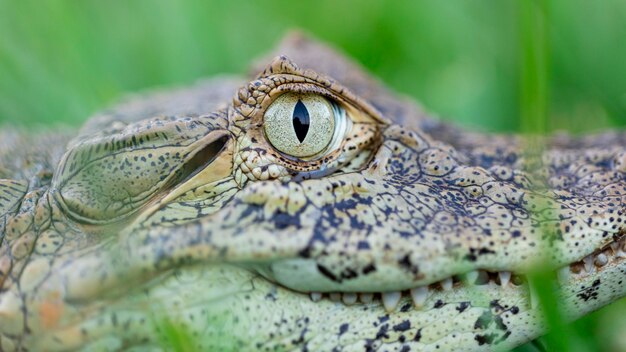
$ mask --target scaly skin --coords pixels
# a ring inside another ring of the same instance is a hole
[[[74,139],[53,135],[22,136],[0,145],[2,233],[0,255],[0,351],[39,351],[168,349],[163,322],[184,328],[189,343],[198,350],[284,350],[403,351],[508,349],[546,333],[542,310],[522,277],[538,265],[554,273],[561,267],[557,296],[566,317],[572,320],[623,296],[625,204],[626,134],[615,132],[576,138],[562,135],[543,140],[545,151],[525,155],[522,137],[467,132],[426,117],[412,102],[394,95],[333,50],[296,34],[287,38],[273,61],[250,83],[224,76],[188,88],[136,97],[91,119]],[[293,90],[322,94],[344,106],[352,123],[344,140],[324,158],[310,161],[286,157],[269,144],[262,129],[264,111],[279,94]]]

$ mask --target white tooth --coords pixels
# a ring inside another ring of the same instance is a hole
[[[490,281],[489,273],[487,271],[483,270],[479,270],[478,273],[479,274],[477,279],[476,283],[480,285],[485,285],[489,283]]]
[[[498,273],[501,285],[503,287],[508,285],[511,277],[511,272],[505,271],[503,271]]]
[[[467,273],[468,283],[474,285],[485,285],[485,284],[489,283],[489,275],[486,271],[482,270],[475,270],[477,271],[472,271]]]
[[[453,282],[452,278],[449,278],[442,280],[440,283],[444,291],[449,291],[451,290],[453,286]]]
[[[618,243],[614,242],[610,243],[610,246],[613,252],[613,253],[617,253],[619,251],[619,247]]]
[[[477,279],[479,275],[478,271],[474,270],[469,272],[465,274],[467,280],[469,284],[475,284]]]
[[[322,298],[322,294],[318,292],[311,292],[310,295],[310,297],[313,302],[317,302],[321,300]]]
[[[557,276],[560,283],[562,284],[567,282],[571,274],[571,271],[569,265],[561,268],[557,271]]]
[[[428,286],[422,286],[424,287],[411,288],[410,293],[413,303],[416,308],[420,308],[425,302],[429,296],[429,290]]]
[[[626,253],[620,249],[616,252],[616,256],[620,258],[626,258]]]
[[[603,266],[607,264],[608,263],[608,259],[606,255],[603,253],[601,253],[597,255],[594,261],[594,264],[598,266]]]
[[[397,291],[393,292],[386,292],[382,293],[382,299],[384,307],[387,312],[393,312],[398,304],[401,298],[401,292]]]
[[[334,302],[337,302],[341,300],[341,293],[335,292],[329,294],[329,299]]]
[[[587,273],[591,273],[593,270],[593,257],[590,255],[583,259],[584,266]]]
[[[361,302],[364,303],[371,303],[373,300],[374,294],[372,293],[360,293],[359,296]]]
[[[357,294],[355,293],[349,292],[351,293],[343,293],[342,298],[344,304],[349,305],[356,303],[357,299]]]

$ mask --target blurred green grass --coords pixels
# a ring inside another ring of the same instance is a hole
[[[524,45],[520,45],[520,10],[518,1],[341,1],[276,1],[254,2],[134,0],[128,1],[29,0],[25,1],[0,0],[0,124],[30,126],[60,124],[78,126],[93,112],[113,102],[125,93],[149,87],[189,83],[199,78],[227,72],[244,73],[250,60],[270,49],[288,28],[299,27],[342,49],[394,88],[418,98],[427,109],[446,119],[492,131],[541,131],[561,129],[577,132],[626,125],[626,23],[626,2],[614,0],[600,2],[553,0],[546,4],[551,19],[541,39],[549,44],[549,68],[540,82],[529,81],[528,72],[524,72]],[[561,326],[557,316],[550,316],[559,329],[545,339],[551,351],[565,347],[574,351],[620,351],[626,349],[626,340],[621,333],[625,325],[626,304],[623,300],[569,325]],[[185,332],[166,325],[166,339],[173,347],[186,338]],[[540,104],[523,94],[537,88],[550,94],[534,93]],[[532,25],[526,29],[533,40]],[[524,346],[518,351],[530,351],[532,347]],[[541,105],[539,112],[529,109]]]
[[[243,73],[251,59],[268,50],[288,28],[300,27],[343,49],[394,88],[420,99],[428,109],[446,118],[490,130],[514,131],[521,125],[518,100],[519,76],[516,1],[341,1],[238,1],[230,2],[197,0],[185,1],[144,0],[124,1],[31,0],[23,1],[0,0],[0,123],[44,124],[59,123],[78,125],[93,112],[111,103],[123,93],[157,85],[185,84],[198,78],[225,72]],[[552,60],[549,128],[581,131],[626,124],[626,45],[622,45],[626,34],[626,2],[614,0],[600,2],[554,0],[550,33]]]

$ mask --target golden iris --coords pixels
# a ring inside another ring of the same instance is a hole
[[[335,132],[335,119],[333,105],[324,97],[317,94],[289,92],[278,97],[267,109],[264,116],[264,129],[268,140],[276,149],[283,153],[291,156],[303,158],[312,157],[324,151],[332,140]]]

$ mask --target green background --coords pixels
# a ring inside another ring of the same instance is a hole
[[[45,126],[56,124],[78,126],[92,113],[116,101],[122,94],[149,87],[187,84],[201,77],[224,73],[245,73],[250,60],[269,50],[288,28],[301,28],[342,49],[395,89],[412,95],[434,114],[472,127],[494,131],[514,131],[522,129],[528,101],[520,98],[524,90],[533,92],[532,79],[525,79],[523,36],[545,43],[543,55],[548,64],[543,82],[548,90],[538,98],[547,99],[547,107],[541,114],[548,130],[563,129],[576,132],[626,125],[626,1],[553,0],[547,3],[546,27],[544,31],[533,32],[533,22],[526,23],[518,1],[253,1],[101,1],[0,0],[0,125]],[[550,345],[575,351],[604,350],[626,350],[626,339],[621,332],[626,326],[626,304],[623,300],[570,326],[562,326],[545,341]]]
[[[226,72],[244,73],[250,60],[272,47],[288,28],[299,27],[343,49],[394,88],[418,98],[428,110],[442,117],[490,130],[516,130],[519,126],[519,10],[516,1],[214,1],[45,1],[18,1],[0,0],[0,121],[6,123],[62,123],[77,125],[95,111],[115,101],[121,94],[147,87],[188,83],[198,78]],[[555,0],[550,2],[550,128],[581,131],[626,123],[626,2],[619,0],[590,1],[576,0]]]

